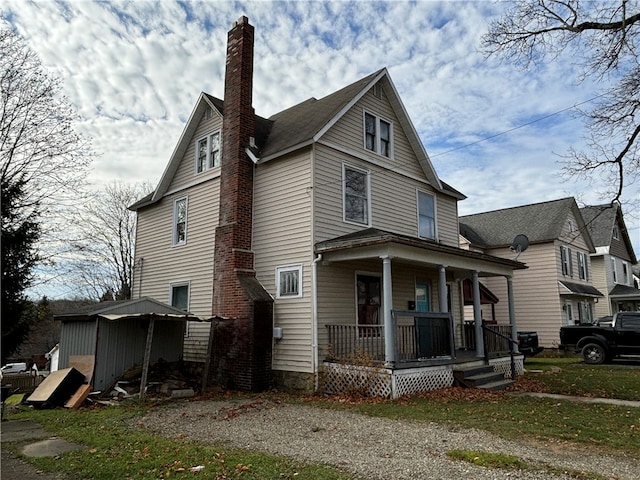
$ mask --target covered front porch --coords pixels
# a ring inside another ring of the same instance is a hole
[[[316,250],[323,269],[339,268],[343,271],[353,269],[355,319],[353,313],[329,318],[319,318],[319,333],[323,339],[324,365],[329,383],[343,382],[346,377],[359,378],[367,372],[381,379],[383,396],[394,396],[453,385],[453,370],[462,363],[473,364],[493,364],[510,377],[513,364],[519,357],[520,367],[513,369],[522,371],[522,356],[518,357],[516,338],[516,323],[511,279],[515,269],[526,268],[522,263],[415,238],[372,229],[317,244]],[[481,276],[502,276],[508,284],[509,325],[487,325],[481,317]],[[472,283],[474,322],[464,322],[463,283],[466,279]],[[414,385],[408,390],[399,386],[406,383]],[[358,274],[363,268],[370,272],[365,275]],[[514,361],[509,355],[510,349],[514,351]]]

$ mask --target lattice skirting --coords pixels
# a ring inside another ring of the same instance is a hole
[[[501,373],[507,378],[511,378],[511,367],[510,358],[499,358],[497,359],[490,359],[489,364],[493,366],[495,373]],[[516,375],[524,375],[524,356],[518,356],[514,358],[515,363]]]
[[[348,365],[333,363],[325,363],[325,392],[329,394],[345,394],[354,393],[394,399],[406,395],[448,387],[453,384],[453,365],[396,370],[381,368]]]

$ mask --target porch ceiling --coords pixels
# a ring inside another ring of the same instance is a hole
[[[399,261],[431,267],[445,266],[448,270],[473,271],[478,271],[481,276],[512,276],[514,270],[529,268],[524,264],[519,262],[449,246],[430,241],[371,228],[315,244],[315,250],[317,254],[323,254],[323,261],[334,262],[378,258],[387,256]]]

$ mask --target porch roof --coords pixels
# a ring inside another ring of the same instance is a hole
[[[524,263],[446,245],[431,241],[372,228],[359,231],[315,244],[315,250],[317,254],[322,254],[325,261],[343,261],[382,257],[387,256],[409,262],[437,266],[442,265],[448,268],[470,271],[478,271],[481,275],[488,276],[502,275],[511,276],[514,270],[524,269],[528,268]]]
[[[640,299],[640,289],[635,288],[627,285],[617,284],[609,293],[609,297],[620,298],[630,298],[628,299],[636,298]]]
[[[558,281],[566,290],[560,292],[560,295],[576,295],[592,297],[602,297],[604,296],[601,292],[591,285],[587,285],[564,281]]]

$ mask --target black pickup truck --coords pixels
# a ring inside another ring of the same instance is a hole
[[[561,327],[559,349],[572,352],[581,352],[585,362],[589,364],[600,364],[622,355],[640,355],[640,312],[619,312],[614,315],[611,323],[605,326],[597,325],[578,325]]]

